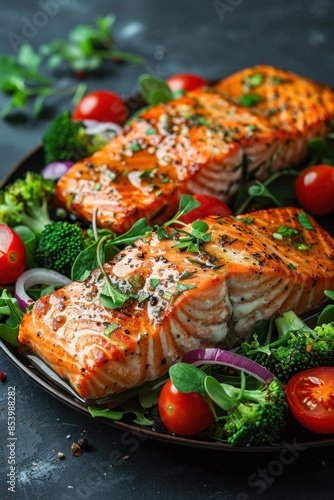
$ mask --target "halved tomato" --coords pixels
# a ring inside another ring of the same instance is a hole
[[[334,433],[334,367],[317,367],[299,373],[292,377],[289,381],[286,387],[286,394],[290,409],[295,418],[305,427],[317,433],[326,434]]]

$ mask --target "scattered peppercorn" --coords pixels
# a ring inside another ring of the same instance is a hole
[[[85,451],[89,449],[89,445],[88,441],[85,437],[78,439],[78,445],[79,445],[81,449]]]
[[[79,445],[78,443],[72,443],[71,448],[71,454],[74,456],[78,457],[82,455],[83,454],[83,450]]]
[[[60,452],[59,451],[57,455],[59,459],[61,459],[65,458],[65,457],[64,453]]]

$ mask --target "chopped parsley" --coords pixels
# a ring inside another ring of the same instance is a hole
[[[264,75],[261,73],[254,73],[256,74],[246,76],[243,78],[243,82],[247,88],[254,87],[256,87],[262,84],[264,80]]]
[[[261,96],[258,94],[245,94],[239,98],[239,103],[244,106],[247,107],[251,107],[256,104],[262,101],[263,100]]]

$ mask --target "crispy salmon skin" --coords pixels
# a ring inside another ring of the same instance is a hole
[[[204,219],[208,226],[206,241],[196,250],[190,251],[181,244],[184,233],[171,230],[169,238],[161,239],[153,232],[118,254],[113,261],[104,265],[110,284],[128,297],[121,309],[111,309],[101,303],[101,293],[105,293],[106,281],[100,269],[95,270],[84,282],[75,282],[51,294],[37,300],[32,310],[24,315],[18,339],[51,366],[54,371],[69,382],[81,397],[90,399],[113,395],[156,379],[165,374],[169,366],[179,361],[184,353],[193,349],[221,345],[230,349],[249,336],[256,320],[274,317],[278,314],[293,309],[298,315],[324,303],[324,290],[334,287],[334,241],[315,221],[296,208],[276,208],[244,215]],[[190,233],[193,227],[189,225],[185,229]],[[306,217],[311,226],[304,223]]]

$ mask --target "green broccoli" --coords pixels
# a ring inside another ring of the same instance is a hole
[[[214,435],[226,441],[234,446],[258,446],[272,444],[279,442],[288,420],[288,405],[285,399],[285,390],[279,380],[275,378],[268,384],[259,389],[248,390],[242,387],[239,388],[229,384],[220,384],[227,397],[216,401],[217,404],[224,400],[223,406],[225,410],[226,414],[219,418],[219,422],[214,431]]]
[[[70,277],[71,275],[71,268],[73,263],[80,252],[93,243],[93,239],[88,230],[82,228],[78,225],[64,221],[60,221],[46,225],[42,232],[38,234],[34,254],[34,258],[37,264],[48,269],[51,269]]]
[[[256,335],[251,343],[242,345],[244,355],[257,362],[269,370],[283,382],[281,383],[286,383],[295,373],[319,366],[334,366],[334,322],[317,326],[313,329],[309,328],[292,310],[283,314],[274,321],[277,327],[277,337],[273,341],[271,331],[265,341],[261,346]]]
[[[4,189],[0,191],[0,221],[11,227],[22,225],[31,229],[34,233],[38,233],[43,230],[44,226],[52,222],[49,215],[48,208],[48,203],[52,198],[54,194],[54,181],[43,178],[40,174],[32,172],[26,172],[25,177],[15,180],[12,184],[8,184]]]
[[[71,161],[75,162],[92,154],[103,147],[111,138],[115,133],[111,136],[107,133],[86,134],[86,129],[82,121],[72,121],[70,113],[66,111],[57,116],[45,131],[43,137],[44,150],[46,163],[57,161]]]

